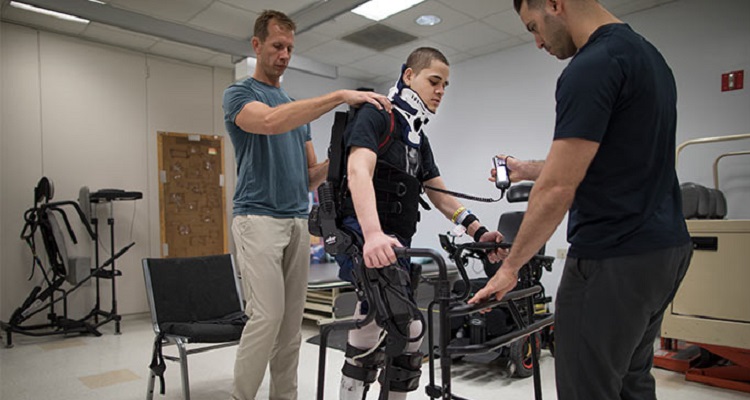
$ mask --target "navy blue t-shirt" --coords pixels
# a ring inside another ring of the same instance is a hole
[[[685,244],[689,239],[682,211],[680,191],[675,169],[676,87],[672,71],[656,48],[625,24],[610,24],[598,28],[574,57],[558,79],[556,95],[557,105],[555,139],[578,138],[598,142],[600,147],[576,193],[569,215],[568,227],[569,255],[579,258],[600,258],[630,255]]]
[[[410,151],[410,147],[402,141],[392,143],[385,154],[380,155],[378,159],[387,163],[417,178],[422,183],[441,175],[435,162],[427,135],[422,134],[419,148],[415,151]],[[368,148],[377,154],[382,140],[390,131],[391,117],[387,112],[376,109],[372,104],[365,104],[356,114],[347,131],[345,147],[347,154],[352,146]],[[400,119],[394,113],[394,132],[398,134],[403,131]],[[418,157],[415,153],[419,152]]]
[[[401,140],[397,140],[391,143],[385,152],[380,153],[380,145],[384,143],[384,138],[391,132],[390,125],[393,120],[394,126],[393,132],[399,134],[403,131],[402,121],[394,114],[392,118],[386,111],[376,109],[372,104],[365,104],[357,112],[347,128],[345,145],[347,158],[352,146],[367,148],[378,154],[378,161],[383,161],[417,178],[422,183],[441,175],[435,161],[427,135],[422,134],[419,148],[411,151],[409,146]],[[340,267],[338,276],[342,279],[351,282],[355,281],[351,272],[353,267],[351,257],[346,254],[340,254],[335,257]],[[351,230],[362,236],[361,226],[354,216],[349,216],[344,219],[344,225]],[[409,262],[403,259],[399,259],[399,264],[406,270],[410,269]],[[400,238],[402,245],[409,246],[412,238]],[[383,227],[385,234],[392,234],[387,227]]]

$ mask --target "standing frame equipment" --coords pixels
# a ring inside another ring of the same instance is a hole
[[[750,313],[745,305],[750,301],[750,294],[744,286],[750,276],[748,242],[750,238],[750,219],[725,218],[727,214],[726,200],[720,190],[718,165],[720,160],[726,157],[745,156],[750,155],[750,149],[721,153],[713,162],[713,189],[690,183],[683,183],[683,208],[694,251],[688,270],[673,300],[665,312],[661,329],[662,347],[655,355],[654,364],[663,368],[685,373],[688,380],[750,393]],[[684,142],[677,147],[675,161],[676,168],[682,150],[691,145],[702,145],[750,139],[750,133],[734,135],[698,138]],[[696,193],[684,190],[686,185],[693,185],[689,189],[698,188],[699,195],[689,196]],[[728,188],[737,190],[736,184]],[[687,347],[681,346],[680,342],[687,343]]]
[[[90,266],[90,258],[78,258],[68,257],[65,241],[66,234],[76,244],[78,241],[64,207],[72,207],[85,229],[87,235],[95,244],[98,239],[98,232],[89,224],[88,203],[80,204],[73,201],[51,201],[54,196],[54,184],[46,177],[42,177],[34,190],[34,206],[24,213],[25,224],[20,236],[28,245],[32,255],[32,270],[30,280],[37,269],[42,276],[42,282],[34,287],[21,305],[12,314],[7,322],[0,321],[0,327],[6,334],[6,347],[13,347],[13,333],[34,336],[64,335],[76,333],[102,336],[97,328],[110,320],[118,321],[117,329],[119,333],[119,316],[102,321],[97,320],[99,294],[97,290],[97,306],[83,318],[73,319],[68,317],[68,296],[93,277],[100,278],[108,266],[113,272],[115,260],[129,250],[135,243],[131,243],[121,249],[99,265],[98,252],[95,267]],[[29,321],[33,316],[47,309],[47,322],[34,324]],[[39,254],[36,241],[37,236],[41,238],[48,263],[42,261],[44,256]],[[55,304],[62,301],[62,314],[58,314]],[[62,287],[67,281],[73,287],[67,288]],[[95,318],[94,324],[88,321],[91,317]],[[113,303],[115,294],[113,290]]]

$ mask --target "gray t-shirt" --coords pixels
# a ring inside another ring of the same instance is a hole
[[[281,218],[306,217],[308,208],[308,189],[309,181],[305,148],[305,143],[311,140],[309,124],[303,125],[283,134],[273,135],[265,135],[245,132],[234,123],[235,118],[247,103],[258,101],[273,107],[293,101],[283,89],[267,85],[252,78],[231,85],[224,91],[223,104],[225,124],[235,150],[237,169],[237,181],[234,198],[233,215],[263,215]]]

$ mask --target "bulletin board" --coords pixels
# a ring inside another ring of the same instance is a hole
[[[228,248],[224,181],[224,148],[222,136],[164,132],[158,132],[158,136],[161,249],[162,257],[188,257],[228,253]]]

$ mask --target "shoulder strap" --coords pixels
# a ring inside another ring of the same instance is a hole
[[[344,145],[345,147],[344,135],[347,126],[352,118],[351,112],[336,112],[334,118],[334,123],[332,127],[330,143],[328,151],[329,165],[327,180],[337,185],[341,182],[345,174],[345,156]]]
[[[378,156],[385,154],[395,138],[394,139],[395,121],[395,117],[393,111],[389,111],[390,122],[388,131],[383,133],[383,136],[380,141],[378,147]]]

